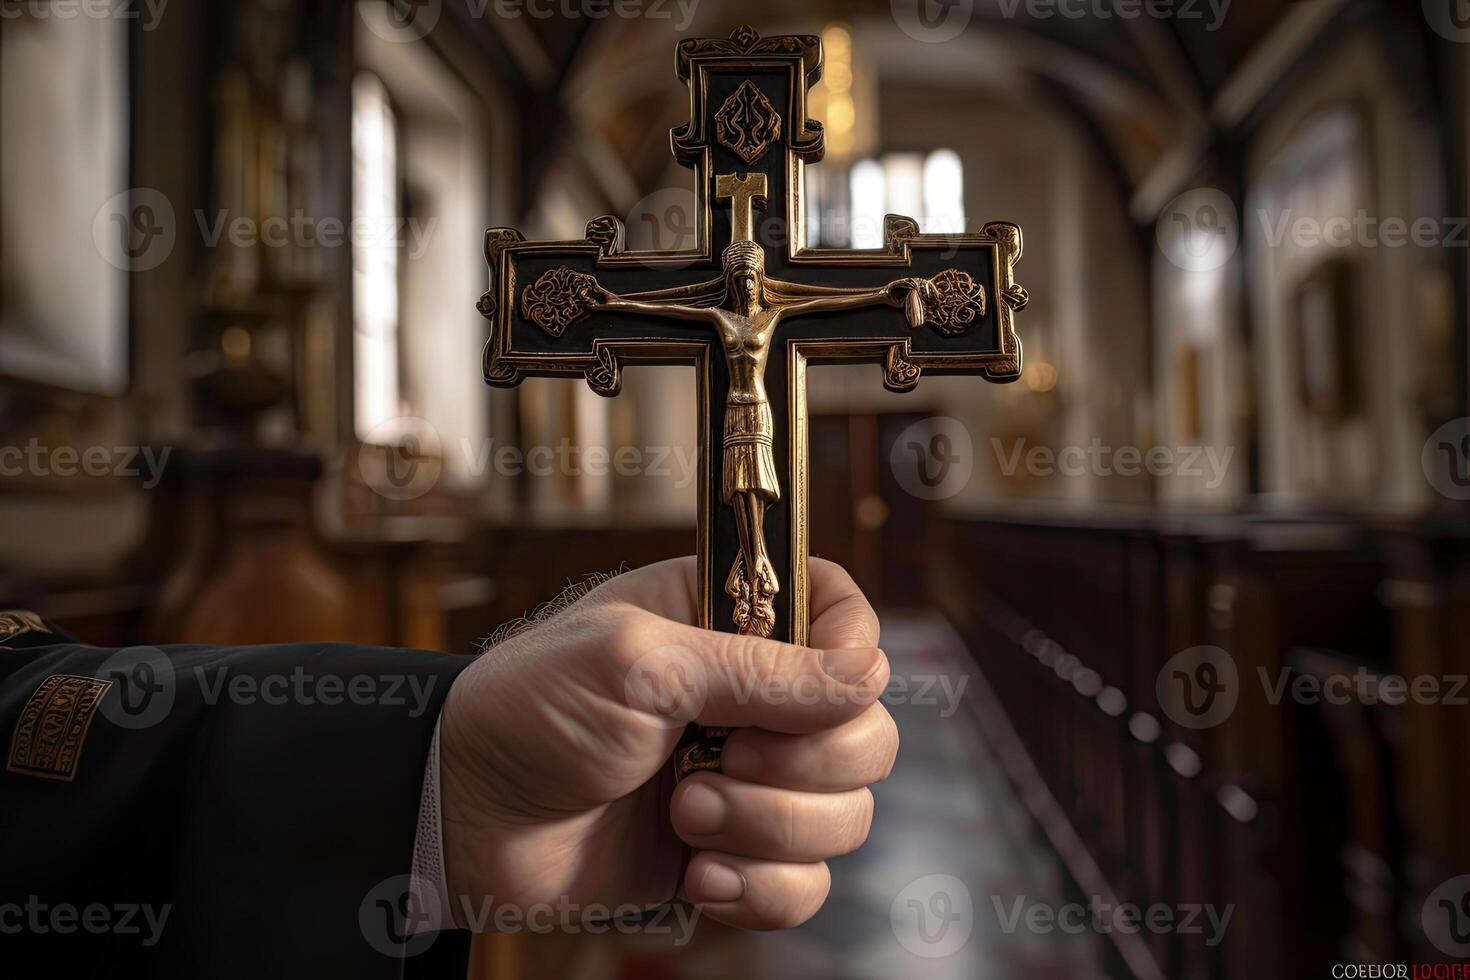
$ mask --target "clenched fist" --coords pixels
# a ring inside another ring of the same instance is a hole
[[[811,917],[825,900],[831,880],[824,860],[854,850],[867,838],[874,809],[868,785],[889,775],[898,746],[897,728],[879,699],[890,676],[874,612],[845,570],[815,559],[810,568],[811,648],[696,628],[699,573],[693,559],[678,559],[629,572],[603,584],[558,614],[492,649],[456,679],[441,717],[441,778],[445,860],[451,902],[485,900],[524,906],[565,900],[584,907],[665,904],[680,890],[705,914],[738,927],[765,929],[791,927]],[[736,728],[724,746],[722,773],[698,772],[675,786],[671,755],[688,721]]]

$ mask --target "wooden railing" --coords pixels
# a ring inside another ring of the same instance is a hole
[[[1447,822],[1463,804],[1469,708],[1449,704],[1391,706],[1359,693],[1334,701],[1291,694],[1333,677],[1356,688],[1384,676],[1451,678],[1467,673],[1470,647],[1461,637],[1470,614],[1470,542],[1459,527],[1235,518],[1040,519],[1034,516],[947,521],[935,539],[930,592],[965,637],[994,702],[976,713],[993,741],[1015,738],[1008,770],[1068,865],[1080,895],[1172,910],[1177,921],[1197,905],[1231,916],[1222,941],[1181,929],[1110,933],[1124,969],[1133,976],[1236,978],[1326,975],[1335,962],[1445,960],[1416,925],[1424,898],[1441,882],[1470,868],[1464,834],[1447,833]],[[1223,654],[1233,669],[1233,709],[1215,711],[1203,728],[1165,697],[1179,655],[1195,665]]]

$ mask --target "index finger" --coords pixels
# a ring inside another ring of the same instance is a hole
[[[836,649],[879,646],[879,621],[870,604],[848,572],[837,563],[813,557],[808,560],[808,608],[812,617],[807,646],[823,649]],[[603,588],[639,607],[669,619],[690,625],[699,625],[700,568],[692,556],[658,563],[614,579]]]

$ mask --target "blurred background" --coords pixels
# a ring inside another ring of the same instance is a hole
[[[615,400],[560,378],[494,391],[481,381],[485,227],[515,225],[530,238],[579,239],[590,216],[621,215],[632,247],[681,249],[694,243],[692,175],[673,161],[667,133],[689,114],[672,56],[677,41],[751,24],[763,34],[820,33],[827,64],[810,113],[827,126],[827,160],[807,170],[809,222],[823,246],[877,247],[885,211],[914,215],[924,232],[1021,224],[1025,375],[1014,385],[929,377],[909,396],[886,394],[877,367],[816,368],[811,383],[813,552],[846,564],[883,611],[904,748],[867,848],[834,864],[834,898],[813,923],[789,933],[749,937],[718,928],[503,934],[476,945],[480,977],[1327,977],[1338,964],[1452,962],[1470,954],[1470,843],[1462,829],[1470,733],[1470,431],[1466,341],[1470,6],[1463,0],[803,0],[372,0],[0,1],[0,606],[34,609],[95,645],[338,639],[474,653],[479,639],[584,574],[691,552],[696,499],[693,371],[633,367]]]

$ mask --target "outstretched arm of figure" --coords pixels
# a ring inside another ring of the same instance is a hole
[[[771,284],[780,295],[802,297],[796,301],[782,304],[781,309],[783,317],[860,308],[881,304],[900,305],[899,293],[901,289],[917,289],[923,292],[934,288],[926,279],[907,278],[892,282],[882,287],[856,289],[806,286],[782,281]]]
[[[592,308],[600,310],[641,314],[646,316],[687,320],[709,320],[711,305],[699,305],[712,295],[712,290],[720,287],[719,279],[710,282],[658,291],[621,296],[599,285],[597,289],[598,300]]]

